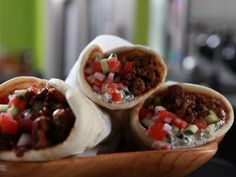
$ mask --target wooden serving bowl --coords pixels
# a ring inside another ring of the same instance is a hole
[[[59,160],[47,162],[12,162],[0,161],[0,177],[53,177],[51,176],[63,177],[67,176],[74,177],[123,177],[131,176],[148,177],[181,177],[185,176],[205,163],[216,153],[218,145],[217,141],[212,142],[200,147],[188,149],[166,150],[156,150],[132,152],[117,153],[111,154],[99,155],[92,157],[77,157],[67,158]]]

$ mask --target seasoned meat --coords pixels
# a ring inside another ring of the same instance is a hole
[[[126,59],[135,63],[131,73],[130,73],[123,75],[121,74],[120,79],[121,77],[121,82],[128,86],[129,90],[135,95],[133,96],[138,96],[144,93],[149,90],[156,85],[160,81],[160,77],[155,65],[156,65],[155,61],[152,59],[150,55],[146,55],[141,58],[139,56]]]
[[[207,116],[208,114],[208,110],[212,110],[216,113],[218,117],[222,119],[224,117],[222,113],[223,107],[218,100],[202,94],[198,94],[184,91],[181,86],[175,85],[174,86],[170,86],[166,92],[161,97],[161,104],[165,107],[170,111],[185,119],[188,123],[192,123],[196,120],[194,119],[199,119]]]
[[[75,117],[67,102],[65,98],[59,91],[54,88],[45,88],[37,90],[37,92],[27,89],[25,94],[20,97],[20,101],[24,103],[24,109],[19,109],[17,113],[13,118],[17,123],[17,132],[13,135],[4,133],[0,131],[0,150],[15,150],[17,156],[23,156],[26,151],[30,149],[39,149],[44,148],[55,145],[64,141],[68,136],[73,126],[75,121]],[[15,93],[9,93],[12,95]]]

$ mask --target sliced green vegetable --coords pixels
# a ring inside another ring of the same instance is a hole
[[[16,116],[14,115],[18,114],[19,111],[17,107],[13,106],[12,106],[6,111],[9,113],[13,116]]]
[[[102,68],[103,73],[108,73],[110,71],[107,61],[107,59],[102,59],[101,61],[100,59],[100,63]]]
[[[26,89],[22,89],[20,90],[15,90],[14,94],[17,98],[21,98],[22,97],[26,95],[24,94],[26,94],[28,90]]]
[[[190,135],[194,134],[198,131],[198,127],[195,125],[191,125],[187,126],[187,127],[184,132],[186,134]]]
[[[208,125],[210,124],[214,124],[220,121],[220,120],[216,114],[211,110],[209,110],[209,113],[206,117],[206,121]]]
[[[0,112],[6,112],[8,110],[9,106],[8,104],[0,104]]]
[[[145,118],[141,120],[142,125],[146,128],[150,127],[153,123],[154,122],[150,119]]]

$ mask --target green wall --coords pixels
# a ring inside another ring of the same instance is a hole
[[[147,33],[148,35],[149,17],[149,0],[136,0],[136,7],[135,20],[134,37],[134,41],[137,45],[138,44],[146,45],[148,40],[147,37],[148,39]]]
[[[0,0],[0,46],[7,50],[7,52],[20,52],[26,50],[31,51],[33,56],[33,66],[38,70],[42,70],[43,60],[43,52],[44,54],[43,45],[43,4],[44,0]]]

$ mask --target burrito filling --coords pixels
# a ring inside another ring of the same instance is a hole
[[[84,71],[86,79],[93,91],[97,93],[105,102],[114,103],[122,103],[131,101],[137,96],[139,96],[150,90],[160,82],[160,77],[158,72],[156,69],[157,62],[152,58],[152,56],[147,54],[139,55],[128,56],[124,53],[118,54],[111,54],[107,57],[98,57],[90,58],[87,63]]]
[[[36,149],[41,149],[61,143],[67,138],[74,124],[75,120],[75,116],[69,106],[66,99],[59,91],[52,87],[48,88],[44,88],[40,89],[34,86],[29,87],[31,88],[25,89],[16,90],[8,95],[0,97],[0,151],[9,150],[14,150],[17,157],[23,156],[27,150]]]
[[[224,106],[220,101],[212,97],[208,96],[204,94],[196,93],[185,91],[182,87],[178,85],[168,87],[167,91],[166,91],[146,101],[143,107],[139,113],[139,119],[142,125],[145,129],[147,136],[153,139],[154,141],[152,145],[154,149],[173,149],[178,148],[182,146],[192,147],[196,146],[201,145],[207,142],[207,139],[215,137],[215,132],[225,123],[226,113]]]

